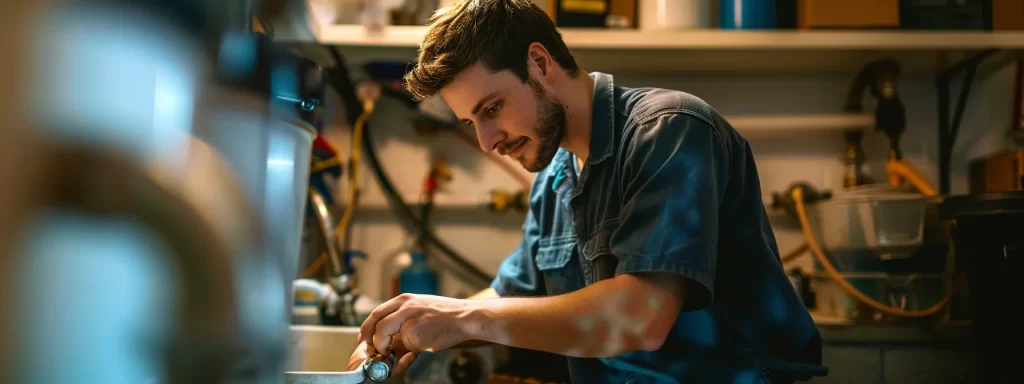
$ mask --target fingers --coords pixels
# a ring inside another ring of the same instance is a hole
[[[366,352],[366,356],[375,356],[378,354],[376,349],[374,347],[372,342],[368,342],[364,341],[362,343]]]
[[[372,348],[367,345],[368,343],[363,342],[359,345],[353,352],[349,359],[347,367],[348,370],[352,370],[357,369],[368,356],[374,356],[376,352],[371,352]]]
[[[359,333],[362,341],[372,341],[377,329],[377,323],[384,318],[401,308],[402,305],[411,298],[411,295],[403,294],[388,301],[375,308],[361,325]]]
[[[412,315],[413,311],[409,310],[401,310],[392,313],[377,322],[375,331],[372,337],[374,348],[379,351],[387,351],[393,348],[392,344],[394,339],[392,336],[398,334],[401,330],[404,322]]]
[[[390,345],[391,350],[400,355],[410,351],[405,346],[401,334],[398,335],[393,335],[391,342],[391,347]]]
[[[392,377],[402,375],[410,367],[415,360],[417,353],[413,352],[403,354],[395,365],[392,375]]]

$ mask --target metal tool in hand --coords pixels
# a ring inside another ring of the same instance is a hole
[[[396,362],[396,356],[392,351],[388,356],[381,360],[374,359],[372,357],[365,359],[361,367],[365,374],[367,380],[374,383],[382,383],[386,381],[390,378],[393,368]]]
[[[393,352],[383,359],[377,359],[373,357],[366,358],[360,366],[354,370],[341,372],[290,372],[286,373],[286,384],[347,384],[382,383],[386,382],[390,377],[394,366],[396,362],[396,356]]]

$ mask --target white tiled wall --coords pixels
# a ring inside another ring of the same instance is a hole
[[[634,87],[651,86],[682,90],[702,98],[726,115],[757,114],[835,113],[841,110],[852,75],[822,74],[669,74],[617,73],[614,78],[617,84]],[[432,153],[443,153],[452,168],[454,179],[439,195],[437,204],[482,202],[488,191],[496,188],[513,190],[519,187],[513,179],[479,153],[454,137],[446,135],[430,138],[416,137],[409,123],[414,114],[392,100],[381,102],[371,122],[381,158],[397,187],[408,199],[418,195]],[[802,180],[824,188],[840,188],[840,157],[845,143],[840,133],[828,133],[817,137],[787,137],[750,139],[758,164],[764,196],[783,190],[792,182]],[[968,159],[1002,149],[1009,144],[1005,134],[1011,121],[1013,69],[1009,66],[977,82],[971,91],[953,160],[953,193],[966,193],[966,163]],[[436,216],[436,230],[443,239],[482,268],[493,273],[501,261],[520,242],[519,219],[487,213],[452,217],[440,212]],[[937,188],[937,118],[934,79],[929,76],[915,76],[902,79],[900,92],[907,111],[908,127],[901,144],[906,156]],[[360,268],[361,285],[365,293],[379,299],[383,293],[382,268],[389,256],[408,248],[410,238],[390,216],[363,214],[353,229],[352,246],[369,254],[369,261]],[[866,135],[865,149],[871,163],[870,171],[876,180],[883,180],[881,162],[886,155],[887,143],[881,133]],[[363,170],[362,205],[381,206],[384,200],[368,170]],[[800,244],[803,239],[796,230],[777,229],[776,234],[782,254]],[[330,126],[326,136],[348,155],[348,127]],[[442,293],[449,295],[469,294],[473,291],[448,277],[442,280]],[[810,268],[810,257],[805,257],[796,263],[806,270]],[[952,95],[958,94],[959,84],[954,83]]]

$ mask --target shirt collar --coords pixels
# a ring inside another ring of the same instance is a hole
[[[598,72],[594,72],[589,75],[595,79],[592,109],[592,128],[587,163],[595,163],[603,161],[612,154],[614,138],[614,122],[615,108],[613,75]]]
[[[586,164],[596,164],[610,157],[613,151],[615,106],[614,99],[614,85],[612,75],[598,72],[594,72],[589,75],[595,79],[592,109],[592,128],[589,146],[590,152]],[[569,175],[575,175],[575,156],[561,147],[553,159],[554,163],[559,165],[553,177],[552,190],[567,195],[559,190],[566,188],[574,189],[577,181],[574,176],[568,183],[564,183]]]

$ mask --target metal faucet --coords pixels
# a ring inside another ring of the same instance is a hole
[[[359,321],[354,307],[357,295],[352,292],[350,272],[346,270],[342,257],[343,253],[334,231],[334,220],[324,197],[315,188],[309,189],[310,203],[317,218],[318,227],[326,245],[331,274],[328,280],[328,285],[332,288],[332,292],[325,296],[319,306],[321,310],[321,315],[324,325],[359,326]]]
[[[345,272],[345,266],[341,258],[340,246],[334,232],[334,220],[324,197],[315,189],[311,188],[309,191],[310,201],[314,212],[318,220],[318,226],[326,244],[328,259],[332,273],[334,277],[342,276]]]

